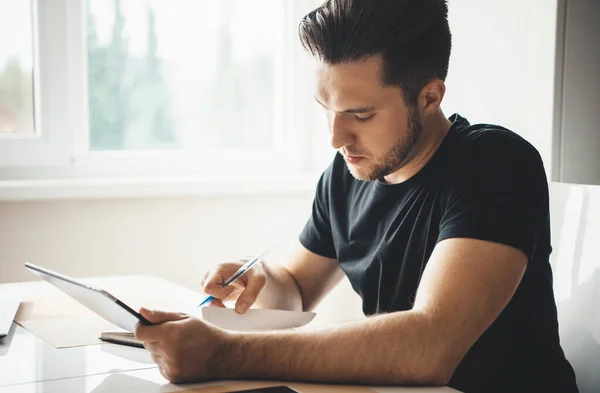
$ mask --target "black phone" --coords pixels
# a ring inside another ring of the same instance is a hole
[[[301,393],[287,386],[272,386],[274,387],[269,387],[261,388],[246,390],[242,390],[231,392],[234,393]]]

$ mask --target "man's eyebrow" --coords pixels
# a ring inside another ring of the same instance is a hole
[[[373,106],[369,107],[357,108],[354,108],[345,110],[339,113],[349,113],[356,114],[373,112],[376,108]],[[324,104],[320,102],[318,98],[315,95],[314,99],[315,97],[316,102],[322,106],[323,108],[328,109]]]

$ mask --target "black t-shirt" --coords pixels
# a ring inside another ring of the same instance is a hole
[[[448,238],[475,238],[505,244],[521,250],[528,256],[528,265],[522,281],[508,305],[471,348],[453,375],[449,386],[465,392],[577,392],[574,373],[559,344],[557,314],[552,285],[552,275],[549,257],[551,250],[550,240],[548,186],[541,158],[532,146],[516,134],[502,127],[487,124],[473,125],[457,114],[450,118],[453,124],[438,150],[422,170],[405,182],[391,185],[380,181],[366,182],[355,179],[347,169],[342,156],[338,154],[319,180],[312,215],[300,236],[300,241],[308,250],[323,256],[337,259],[356,292],[362,297],[364,314],[370,315],[411,309],[422,274],[437,243]]]

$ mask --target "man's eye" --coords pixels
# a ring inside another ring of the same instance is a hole
[[[374,114],[367,117],[361,117],[356,115],[354,116],[357,121],[361,123],[365,123],[373,119],[375,115]]]

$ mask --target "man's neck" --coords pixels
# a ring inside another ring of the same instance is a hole
[[[415,153],[403,167],[396,171],[384,177],[385,182],[389,184],[396,184],[401,183],[409,179],[415,175],[428,163],[442,143],[448,132],[452,124],[440,111],[428,121],[424,123],[420,138],[415,149]]]

